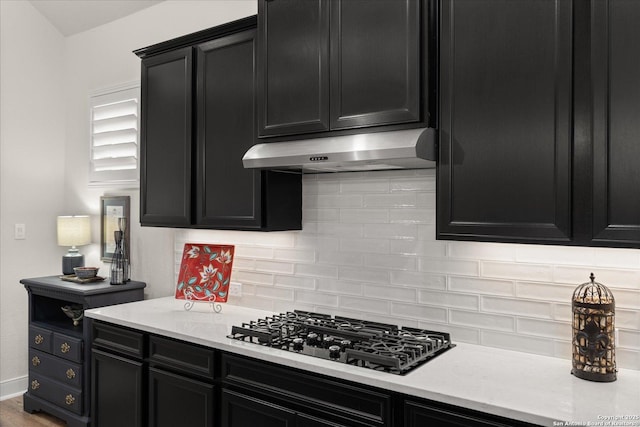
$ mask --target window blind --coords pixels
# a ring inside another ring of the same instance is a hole
[[[139,138],[138,128],[139,106],[139,85],[133,87],[121,88],[95,95],[90,97],[91,123],[90,183],[95,185],[106,184],[137,184],[139,172],[138,168]]]

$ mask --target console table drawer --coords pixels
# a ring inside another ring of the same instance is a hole
[[[52,342],[53,332],[49,330],[34,326],[29,326],[29,345],[30,347],[39,349],[46,352],[51,353],[52,349]]]
[[[29,354],[29,369],[32,374],[42,376],[46,376],[56,380],[64,384],[77,388],[82,388],[82,365],[65,360],[34,349],[30,349]]]
[[[78,414],[82,414],[82,401],[83,395],[81,390],[65,385],[41,375],[30,372],[29,383],[29,392],[62,408]]]
[[[58,333],[54,333],[53,338],[53,344],[52,353],[57,356],[69,360],[80,362],[83,360],[83,340]]]

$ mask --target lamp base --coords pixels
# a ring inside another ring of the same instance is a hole
[[[62,257],[62,271],[64,275],[75,274],[74,269],[76,267],[84,267],[84,256],[78,253],[72,254],[68,253]]]

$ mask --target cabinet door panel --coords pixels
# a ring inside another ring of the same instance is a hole
[[[261,400],[228,390],[224,389],[221,397],[222,427],[243,427],[257,425],[258,419],[260,427],[294,427],[296,422],[296,413],[287,409]]]
[[[236,227],[259,228],[261,224],[262,183],[260,171],[244,169],[242,162],[243,155],[256,142],[255,125],[255,69],[254,65],[255,43],[255,29],[212,41],[197,47],[197,106],[198,118],[197,207],[197,225],[214,225],[218,228],[231,228]]]
[[[591,10],[593,35],[592,39],[593,111],[593,176],[594,202],[593,240],[600,244],[640,247],[640,117],[640,45],[629,40],[640,40],[640,3],[633,0],[593,0]]]
[[[561,243],[571,240],[571,174],[572,74],[571,3],[563,1],[544,1],[447,0],[442,2],[441,53],[441,114],[440,155],[438,173],[438,238],[453,239]]]
[[[141,148],[140,152],[141,186],[141,225],[165,225],[172,226],[189,225],[191,221],[191,162],[192,140],[192,48],[185,48],[142,60],[141,99],[143,107],[141,111]]]
[[[187,427],[212,427],[214,423],[215,404],[214,399],[214,386],[209,384],[159,370],[150,367],[149,372],[149,424],[158,427],[172,427],[176,426]]]
[[[143,373],[144,365],[140,362],[133,361],[97,350],[92,350],[92,369],[91,373],[92,381],[92,400],[91,409],[92,425],[99,427],[121,426],[142,427],[144,423],[143,409],[147,406],[144,398]]]
[[[259,136],[270,136],[323,131],[329,129],[329,74],[328,55],[329,43],[328,6],[324,0],[308,0],[303,2],[295,0],[282,0],[274,1],[260,0],[258,4],[258,26],[260,33],[258,53],[258,92]]]
[[[420,121],[420,66],[421,48],[425,44],[420,42],[421,2],[414,0],[378,0],[374,2],[367,0],[331,1],[331,128],[336,129]]]

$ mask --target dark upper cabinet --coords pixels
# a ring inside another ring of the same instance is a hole
[[[444,0],[442,4],[440,50],[440,153],[438,173],[437,237],[441,239],[608,246],[640,247],[640,170],[635,163],[640,156],[639,134],[640,100],[640,48],[627,40],[639,38],[640,3],[632,0],[593,0],[589,2],[549,1]]]
[[[561,243],[571,240],[571,168],[572,24],[571,3],[567,1],[506,1],[446,0],[442,2],[440,52],[440,152],[438,174],[438,238]]]
[[[191,48],[185,48],[144,59],[141,66],[141,138],[140,159],[141,183],[140,220],[143,225],[168,225],[185,226],[191,224],[192,98],[192,80],[193,56]]]
[[[332,1],[260,0],[258,4],[259,30],[258,64],[259,70],[258,99],[259,137],[281,136],[386,125],[428,122],[430,91],[433,100],[434,76],[429,76],[427,55],[429,42],[428,31],[434,29],[428,22],[430,0],[378,0],[374,2],[364,0]]]
[[[260,136],[306,133],[329,130],[329,63],[328,59],[329,47],[329,12],[328,3],[324,0],[310,0],[306,1],[290,0],[265,1],[258,1],[258,27],[260,32],[258,52],[258,119]]]
[[[591,9],[592,41],[591,52],[593,127],[593,156],[592,165],[593,195],[593,223],[592,234],[593,242],[597,244],[640,247],[640,123],[640,45],[632,40],[640,40],[640,2],[633,0],[593,0]]]
[[[271,231],[301,228],[301,175],[243,169],[242,156],[256,141],[256,115],[255,16],[150,47],[137,54],[143,55],[142,78],[143,92],[141,109],[143,119],[141,201],[141,224],[158,226]]]

